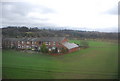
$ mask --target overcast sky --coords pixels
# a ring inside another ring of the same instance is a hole
[[[11,2],[11,0],[3,0],[2,0],[2,4],[1,2],[0,4],[2,7],[0,9],[3,12],[1,13],[0,11],[0,14],[2,18],[2,26],[9,26],[7,25],[14,26],[21,26],[38,27],[48,27],[63,28],[72,29],[93,31],[110,32],[117,32],[118,30],[118,1],[120,0],[12,0],[14,2]]]

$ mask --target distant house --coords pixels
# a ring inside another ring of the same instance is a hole
[[[4,38],[2,43],[2,47],[5,48],[10,48],[23,49],[24,51],[24,49],[39,50],[41,49],[42,44],[45,44],[48,49],[48,51],[56,50],[57,48],[57,53],[61,53],[62,51],[62,49],[68,50],[68,52],[73,52],[78,50],[79,48],[79,46],[73,43],[69,43],[67,38],[63,37],[41,37],[39,38]]]

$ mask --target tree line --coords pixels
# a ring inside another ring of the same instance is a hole
[[[44,29],[46,28],[40,29],[36,27],[32,28],[31,28],[24,26],[20,27],[16,26],[10,26],[2,28],[2,33],[3,37],[14,37],[18,38],[25,37],[52,37],[57,36],[62,37],[62,36],[66,37],[70,39],[76,38],[77,39],[98,39],[96,38],[103,39],[118,39],[118,33],[108,33],[104,32],[90,31],[73,30],[63,29],[59,30],[61,29],[57,30],[53,29]]]

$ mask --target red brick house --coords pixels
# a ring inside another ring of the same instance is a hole
[[[68,52],[70,52],[77,51],[79,48],[79,46],[73,43],[69,43],[68,41],[69,40],[64,37],[41,37],[39,38],[4,38],[3,41],[2,46],[3,44],[3,48],[9,48],[24,49],[39,50],[40,50],[43,43],[45,44],[48,49],[48,51],[51,51],[56,49],[57,47],[57,51],[58,53],[62,52],[62,50],[63,48],[68,50]]]

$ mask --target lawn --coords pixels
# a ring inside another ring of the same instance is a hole
[[[88,41],[90,46],[90,48],[84,49],[71,53],[63,55],[55,56],[48,55],[37,53],[27,53],[14,50],[3,50],[2,56],[3,58],[3,78],[8,79],[114,79],[118,78],[118,49],[117,44],[111,42],[93,41]],[[77,40],[70,40],[70,42],[80,42]]]

